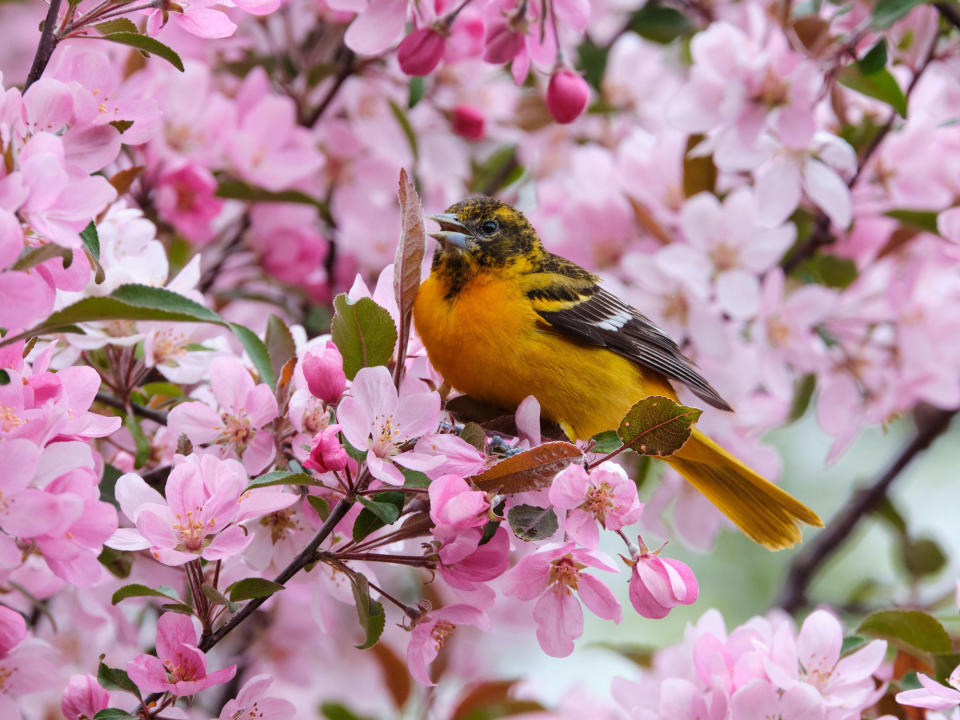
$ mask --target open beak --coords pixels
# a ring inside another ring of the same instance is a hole
[[[442,213],[429,216],[431,219],[437,222],[442,229],[429,235],[444,244],[448,244],[463,249],[467,249],[467,241],[470,236],[468,228],[461,222],[457,218],[453,213]]]

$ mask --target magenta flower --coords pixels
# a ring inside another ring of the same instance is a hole
[[[949,687],[942,684],[922,673],[917,675],[922,687],[915,689],[899,692],[896,696],[896,701],[902,705],[917,707],[938,711],[950,710],[960,704],[960,665],[953,670],[948,679]]]
[[[315,397],[327,403],[334,403],[338,401],[346,386],[346,379],[343,369],[343,358],[335,344],[328,341],[323,349],[319,353],[311,349],[304,354],[301,360],[301,368],[311,394]]]
[[[405,482],[402,473],[393,463],[409,466],[415,465],[417,459],[399,451],[398,446],[421,435],[434,431],[439,423],[440,411],[440,396],[434,392],[415,393],[405,396],[401,402],[389,371],[382,366],[361,369],[355,377],[349,396],[344,398],[338,406],[337,415],[345,436],[353,447],[367,451],[366,462],[372,475],[383,482],[392,485],[401,485]]]
[[[239,361],[231,357],[217,357],[210,364],[210,387],[214,398],[219,407],[219,412],[202,401],[182,403],[169,412],[168,427],[174,438],[184,432],[195,445],[208,444],[221,457],[240,457],[247,471],[253,474],[261,471],[273,460],[276,451],[273,435],[263,427],[273,421],[279,413],[276,400],[270,388],[264,384],[255,384],[250,374]]]
[[[537,599],[532,613],[537,625],[537,637],[543,651],[552,657],[565,657],[573,651],[573,641],[583,633],[583,615],[580,603],[574,596],[574,591],[591,611],[599,617],[619,623],[621,616],[621,606],[613,594],[598,578],[582,573],[588,566],[611,572],[617,571],[602,552],[576,548],[575,543],[569,542],[561,545],[551,544],[543,549],[524,558],[505,576],[505,594],[526,601]]]
[[[97,681],[91,674],[71,676],[61,698],[61,709],[66,720],[91,720],[99,711],[108,707],[110,699],[109,694]]]
[[[162,217],[169,222],[191,242],[198,245],[203,245],[213,240],[214,232],[211,223],[219,214],[225,202],[214,195],[217,185],[216,180],[208,169],[196,163],[188,163],[177,168],[166,171],[158,178],[155,193],[156,206]]]
[[[586,81],[579,75],[567,69],[562,69],[552,76],[549,83],[546,98],[547,106],[552,116],[558,123],[565,124],[572,122],[584,112],[589,98],[589,87]]]
[[[260,674],[250,678],[243,686],[235,699],[228,701],[223,707],[219,716],[219,720],[235,720],[246,718],[261,720],[292,720],[296,714],[296,708],[290,701],[277,697],[270,697],[266,695],[269,687],[274,681],[268,674]]]
[[[662,558],[658,556],[659,550],[650,553],[639,537],[640,549],[628,563],[634,568],[629,583],[629,595],[631,603],[639,614],[646,618],[657,619],[665,617],[673,607],[682,604],[691,604],[696,601],[699,593],[698,583],[691,569],[680,561],[670,558]]]
[[[309,459],[304,463],[304,467],[321,473],[342,471],[347,465],[348,455],[338,437],[342,426],[334,424],[327,427],[313,438]]]
[[[445,475],[431,482],[428,490],[430,501],[430,516],[437,527],[456,529],[478,527],[483,526],[488,520],[486,515],[490,506],[485,493],[474,489],[461,477],[454,475]]]
[[[415,621],[407,651],[407,664],[411,675],[420,683],[427,686],[436,685],[430,680],[428,667],[437,656],[445,641],[455,629],[457,625],[467,624],[476,626],[485,631],[490,629],[490,620],[482,610],[467,604],[456,604],[447,606],[427,613]]]
[[[208,675],[205,654],[197,647],[198,635],[191,618],[183,614],[168,612],[161,616],[157,624],[156,647],[157,656],[141,654],[128,663],[127,670],[129,677],[144,693],[169,692],[178,697],[189,696],[207,688],[230,680],[236,673],[236,664]]]
[[[445,38],[441,33],[431,27],[422,27],[408,34],[400,44],[397,53],[398,62],[402,71],[408,75],[417,76],[425,76],[434,70],[439,63],[444,53]]]
[[[643,504],[639,502],[634,482],[628,478],[622,467],[612,462],[605,462],[595,470],[589,473],[580,465],[570,465],[556,476],[549,490],[550,502],[558,512],[566,511],[565,529],[569,536],[579,544],[594,550],[599,544],[598,524],[606,529],[617,530],[638,520],[642,512]]]
[[[265,488],[246,491],[247,475],[240,463],[233,460],[221,460],[211,455],[198,456],[194,454],[186,458],[177,457],[165,488],[166,499],[147,485],[139,475],[128,473],[118,479],[115,492],[123,512],[137,527],[118,529],[106,544],[112,548],[127,550],[150,549],[153,556],[162,563],[174,566],[202,557],[208,560],[216,560],[237,555],[245,549],[253,537],[240,526],[241,522],[286,508],[298,499],[295,494]]]
[[[439,571],[445,582],[452,587],[466,591],[475,591],[480,590],[493,599],[493,591],[485,588],[484,584],[502,575],[509,566],[510,535],[505,528],[499,527],[487,543],[479,545],[482,533],[479,528],[460,530],[458,534],[445,534],[442,539],[443,544],[438,552],[439,560]]]
[[[485,117],[483,111],[474,106],[466,104],[460,104],[453,109],[451,119],[452,129],[454,133],[468,140],[479,140],[483,138],[485,131]]]

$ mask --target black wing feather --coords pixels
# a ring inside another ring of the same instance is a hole
[[[714,407],[728,411],[732,409],[703,377],[693,369],[691,361],[683,355],[676,343],[646,317],[604,289],[594,286],[594,292],[580,302],[555,310],[537,310],[538,314],[555,329],[582,342],[607,348],[636,363],[686,385],[699,397]]]

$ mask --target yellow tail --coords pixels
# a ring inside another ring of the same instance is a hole
[[[750,538],[772,550],[787,548],[801,541],[800,521],[822,528],[823,523],[816,513],[784,491],[766,480],[699,431],[695,431],[678,453],[663,459],[668,463],[708,499]]]

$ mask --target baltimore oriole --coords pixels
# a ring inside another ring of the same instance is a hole
[[[542,413],[561,427],[571,439],[587,439],[600,432],[616,428],[633,404],[647,396],[659,395],[677,399],[669,381],[679,381],[712,406],[726,410],[730,407],[682,354],[676,344],[642,314],[599,286],[596,276],[572,262],[546,251],[533,227],[520,211],[490,197],[465,199],[434,218],[442,228],[431,236],[439,240],[430,276],[419,289],[414,306],[415,325],[434,367],[451,386],[477,399],[511,410],[532,393],[539,401]],[[816,513],[763,478],[696,429],[681,449],[664,459],[752,539],[773,550],[791,546],[801,540],[800,522],[823,526]]]

